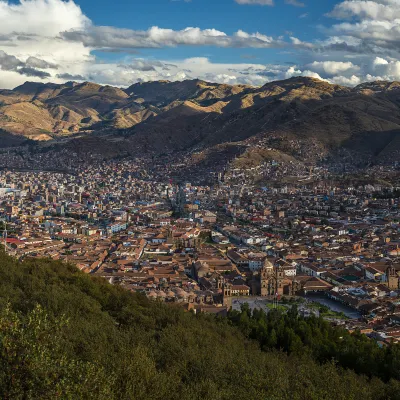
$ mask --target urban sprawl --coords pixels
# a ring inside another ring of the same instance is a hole
[[[244,303],[267,311],[277,307],[284,309],[296,304],[303,315],[320,315],[334,324],[341,325],[352,331],[357,329],[376,340],[383,346],[400,340],[400,189],[394,184],[376,183],[387,178],[388,170],[396,177],[398,166],[371,168],[368,172],[372,182],[339,180],[322,169],[296,169],[295,164],[285,168],[277,162],[266,163],[261,169],[264,177],[271,174],[277,179],[289,172],[298,177],[279,185],[255,184],[254,174],[260,173],[260,168],[251,168],[244,172],[235,170],[214,172],[212,183],[199,185],[195,179],[177,180],[173,165],[151,169],[141,160],[100,162],[94,161],[75,168],[74,155],[68,158],[67,167],[53,171],[39,170],[45,163],[46,153],[33,160],[27,169],[18,156],[3,153],[0,158],[0,211],[2,238],[7,253],[21,260],[27,257],[43,257],[75,264],[81,271],[105,278],[111,283],[141,293],[156,301],[177,303],[187,310],[225,315],[230,308],[240,308]]]

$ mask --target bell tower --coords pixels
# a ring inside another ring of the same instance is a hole
[[[231,297],[232,291],[232,285],[228,283],[223,285],[224,297]]]
[[[223,277],[219,276],[216,279],[216,283],[217,289],[223,289],[225,281]]]
[[[272,263],[266,258],[264,261],[263,268],[262,266],[261,272],[262,278],[266,279],[267,278],[271,277],[273,275],[274,267]]]
[[[399,288],[399,278],[398,274],[396,270],[393,266],[390,266],[387,270],[386,274],[387,276],[387,285],[389,289],[394,290]]]
[[[232,285],[229,283],[224,283],[223,286],[223,305],[228,307],[228,311],[232,306]]]
[[[261,297],[262,296],[268,296],[270,293],[271,279],[273,278],[274,270],[273,264],[266,258],[264,262],[264,264],[260,272]]]
[[[279,268],[276,273],[277,278],[276,293],[279,293],[277,294],[282,295],[283,293],[283,282],[285,278],[285,274],[283,270],[280,268]]]

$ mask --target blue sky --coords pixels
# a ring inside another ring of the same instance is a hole
[[[136,82],[164,79],[171,80],[200,79],[231,84],[261,85],[272,80],[286,79],[295,76],[309,76],[338,84],[353,86],[365,81],[400,79],[400,0],[157,0],[0,0],[0,88],[11,88],[28,80],[61,83],[70,80],[80,81],[87,80],[124,87]]]
[[[323,15],[332,10],[337,1],[331,0],[307,0],[304,7],[295,7],[291,5],[285,4],[283,0],[275,0],[275,6],[251,5],[241,5],[231,0],[194,0],[190,2],[165,0],[131,1],[121,1],[97,0],[95,5],[94,0],[82,0],[77,2],[86,15],[97,25],[111,25],[116,27],[140,30],[145,30],[152,26],[156,26],[178,30],[188,27],[198,27],[202,29],[213,28],[231,34],[241,29],[247,32],[258,32],[273,36],[286,36],[290,32],[304,40],[311,40],[321,36],[317,26],[332,21]],[[195,48],[188,47],[182,48],[173,48],[147,51],[141,50],[144,55],[172,59],[205,56],[217,62],[236,62],[244,58],[255,58],[258,62],[271,63],[293,61],[290,54],[274,49],[223,49],[212,47]]]

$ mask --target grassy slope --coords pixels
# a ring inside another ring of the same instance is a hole
[[[334,392],[334,399],[386,399],[398,389],[397,382],[385,386],[380,380],[370,381],[349,371],[341,371],[331,364],[319,366],[307,358],[294,358],[278,352],[262,353],[257,345],[246,340],[242,334],[225,320],[219,320],[207,315],[194,316],[177,308],[149,302],[143,297],[110,285],[105,281],[82,274],[73,267],[47,260],[30,260],[20,263],[1,255],[0,260],[0,397],[4,399],[193,399],[331,399]]]

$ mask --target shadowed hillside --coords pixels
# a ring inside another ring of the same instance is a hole
[[[64,138],[79,133],[82,138],[101,135],[112,142],[116,137],[123,142],[124,154],[137,155],[173,154],[179,151],[188,152],[213,152],[216,146],[240,142],[243,148],[249,146],[276,150],[284,157],[302,162],[316,162],[333,155],[342,148],[350,150],[357,155],[353,158],[383,160],[398,155],[400,148],[398,136],[400,129],[400,84],[396,82],[380,82],[365,83],[354,88],[335,85],[314,78],[296,77],[287,80],[272,82],[257,88],[240,85],[236,86],[212,83],[196,80],[177,82],[164,81],[133,84],[127,90],[87,82],[81,83],[69,82],[62,85],[34,83],[28,82],[12,90],[0,90],[0,127],[8,132],[39,140],[48,140]],[[111,156],[105,150],[104,157]]]

